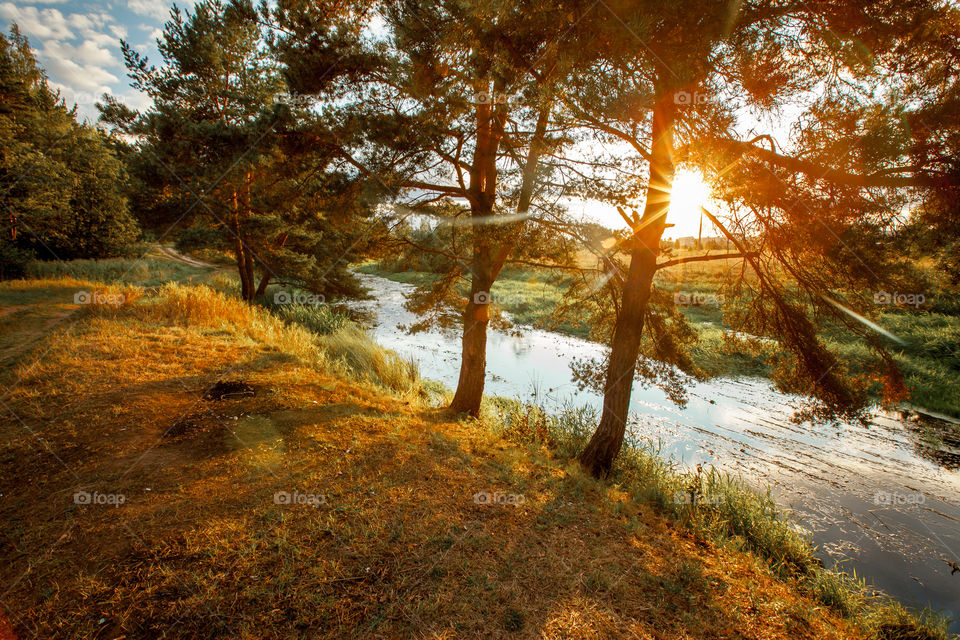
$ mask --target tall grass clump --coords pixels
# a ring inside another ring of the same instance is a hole
[[[344,329],[351,324],[350,318],[344,313],[325,305],[288,304],[286,305],[275,305],[270,308],[273,313],[289,323],[300,325],[319,335],[329,335]]]
[[[415,364],[401,358],[394,353],[383,348],[372,340],[365,331],[354,325],[347,325],[331,334],[316,337],[317,341],[327,358],[330,367],[343,375],[361,380],[373,382],[402,393],[421,392],[422,386],[418,370]]]
[[[941,615],[929,609],[918,611],[908,610],[898,603],[888,599],[882,599],[880,602],[862,612],[861,626],[865,628],[870,636],[879,640],[949,640],[958,636],[951,636],[948,630],[948,621]]]
[[[238,299],[206,286],[188,286],[171,283],[162,287],[152,308],[147,312],[149,316],[171,322],[225,331],[245,336],[296,357],[302,362],[325,372],[364,382],[371,382],[401,393],[419,393],[422,385],[416,366],[375,343],[363,330],[353,324],[347,324],[325,335],[318,335],[300,324],[286,322],[266,308],[251,306]]]
[[[167,321],[189,325],[195,325],[217,329],[249,329],[260,323],[266,323],[270,329],[279,331],[283,326],[282,321],[225,294],[203,285],[191,286],[170,283],[162,286],[152,311],[153,315]]]
[[[497,434],[514,443],[526,445],[545,445],[559,457],[574,457],[586,443],[594,428],[597,415],[593,408],[573,405],[565,406],[559,413],[553,414],[534,404],[525,403],[519,400],[500,397],[485,397],[481,410],[484,422]]]

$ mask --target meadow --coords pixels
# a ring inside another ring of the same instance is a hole
[[[713,471],[681,472],[638,442],[629,442],[608,480],[593,479],[570,460],[594,427],[596,415],[576,408],[554,415],[512,399],[487,398],[479,420],[452,416],[442,410],[450,391],[420,380],[415,368],[376,344],[346,318],[249,306],[222,289],[232,279],[212,270],[170,268],[186,281],[140,287],[150,271],[131,271],[130,281],[95,280],[118,265],[72,265],[73,276],[0,283],[0,296],[15,317],[53,307],[68,315],[0,367],[5,405],[18,420],[4,420],[0,452],[0,520],[16,535],[1,573],[17,606],[10,621],[38,636],[146,636],[175,628],[177,637],[335,637],[357,628],[373,635],[409,634],[575,638],[667,635],[718,638],[744,634],[769,638],[947,638],[944,622],[929,612],[909,612],[850,576],[822,568],[809,545],[768,495]],[[254,394],[211,401],[209,391],[223,380],[244,381]],[[77,289],[102,294],[93,300],[122,300],[121,304],[74,304]],[[10,342],[31,328],[17,322],[1,329]],[[75,500],[77,494],[117,498],[110,505]]]

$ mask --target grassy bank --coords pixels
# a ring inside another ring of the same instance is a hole
[[[910,611],[893,599],[878,593],[856,576],[823,567],[808,539],[799,533],[768,492],[760,492],[738,479],[712,469],[682,472],[676,466],[652,452],[646,442],[627,440],[607,481],[636,502],[652,506],[656,511],[717,548],[749,552],[765,559],[771,571],[802,594],[855,624],[866,637],[912,639],[948,638],[947,621],[931,611]],[[546,451],[559,460],[572,459],[584,448],[599,418],[592,409],[570,408],[557,415],[548,414],[538,407],[513,400],[495,398],[487,401],[484,418],[494,431],[510,442],[534,451]],[[609,508],[618,509],[620,505],[608,504]]]
[[[5,621],[22,637],[308,638],[358,636],[594,638],[598,637],[941,638],[945,635],[889,607],[867,602],[847,580],[817,568],[807,545],[778,513],[771,501],[717,475],[683,476],[638,446],[628,449],[609,482],[591,479],[569,460],[593,426],[593,416],[576,410],[553,418],[513,402],[489,399],[483,421],[459,421],[439,410],[444,400],[419,381],[414,370],[348,324],[296,313],[285,319],[204,286],[168,284],[157,289],[66,279],[1,283],[0,296],[20,313],[55,305],[71,314],[0,371],[6,412],[0,426],[0,520],[4,525],[2,575]],[[243,380],[255,394],[208,401],[204,396],[221,380]],[[702,494],[723,496],[708,507],[676,500],[696,482]],[[76,288],[95,291],[121,304],[72,304]],[[13,343],[24,325],[1,327]],[[914,636],[891,636],[901,622]]]
[[[933,312],[911,313],[895,309],[879,315],[878,324],[899,337],[905,343],[890,349],[903,374],[906,385],[911,389],[910,405],[940,414],[960,418],[960,318]],[[496,284],[493,293],[494,303],[510,314],[517,323],[546,329],[586,339],[592,338],[585,318],[573,318],[557,324],[552,317],[569,284],[568,278],[534,270],[505,269]],[[755,355],[730,349],[723,339],[728,328],[724,327],[721,306],[706,304],[685,306],[680,308],[698,332],[701,341],[693,350],[694,360],[711,375],[721,377],[753,376],[766,377],[770,375],[770,367]],[[658,275],[658,286],[686,294],[691,297],[719,294],[723,273],[721,268],[691,267],[682,271],[666,270]],[[824,327],[820,335],[827,345],[856,371],[871,358],[867,345],[835,327]],[[423,272],[394,272],[375,263],[360,266],[359,271],[398,281],[418,285],[432,282],[437,275]]]

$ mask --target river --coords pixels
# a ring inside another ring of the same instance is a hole
[[[800,398],[776,391],[766,379],[717,379],[692,385],[686,407],[678,408],[657,388],[634,385],[629,427],[634,435],[650,441],[664,456],[689,469],[700,463],[740,476],[757,487],[770,487],[779,505],[791,509],[796,523],[809,533],[823,562],[853,571],[878,588],[912,606],[933,608],[952,618],[951,631],[960,633],[960,572],[952,574],[947,561],[960,561],[960,440],[954,427],[911,413],[874,411],[868,423],[796,423],[791,420]],[[568,403],[600,407],[599,395],[577,389],[568,366],[573,358],[602,357],[603,345],[524,326],[520,336],[492,330],[488,334],[486,394],[535,399],[552,409]],[[437,330],[410,335],[404,330],[418,318],[404,308],[405,295],[414,287],[369,275],[359,275],[375,299],[361,304],[375,318],[369,328],[377,342],[418,363],[422,376],[455,388],[459,370],[459,336]],[[934,446],[929,434],[941,435]]]

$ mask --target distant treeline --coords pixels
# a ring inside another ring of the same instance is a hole
[[[9,38],[0,35],[0,148],[0,204],[5,225],[0,241],[0,278],[20,277],[29,261],[36,259],[106,258],[127,253],[139,237],[139,226],[129,211],[127,195],[127,175],[117,149],[118,142],[97,128],[78,122],[76,108],[68,108],[59,93],[50,88],[44,73],[38,66],[27,41],[14,25]]]

